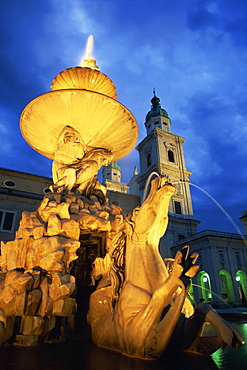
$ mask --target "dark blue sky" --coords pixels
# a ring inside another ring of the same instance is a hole
[[[139,124],[139,141],[145,137],[144,119],[150,105],[154,86],[163,108],[167,110],[172,123],[172,132],[185,138],[184,150],[188,170],[192,171],[191,181],[211,194],[229,214],[243,233],[242,224],[238,221],[242,211],[247,210],[247,106],[246,102],[247,80],[247,0],[177,0],[172,2],[168,0],[85,1],[43,0],[0,0],[1,47],[1,70],[0,125],[1,148],[0,167],[47,176],[51,176],[51,161],[40,155],[28,146],[22,137],[19,128],[19,116],[26,105],[37,96],[49,91],[52,80],[60,71],[80,64],[88,34],[94,34],[95,43],[94,56],[101,71],[112,79],[118,91],[118,100],[133,113]],[[193,188],[192,192],[195,217],[201,221],[200,230],[207,229],[236,232],[227,218],[205,194]],[[138,161],[138,153],[134,150],[119,162],[122,169],[122,181],[128,182]]]

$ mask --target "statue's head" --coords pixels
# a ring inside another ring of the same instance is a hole
[[[83,148],[84,151],[86,147],[86,145],[81,136],[79,132],[70,126],[69,127],[68,125],[64,127],[60,133],[57,140],[57,145],[60,146],[61,144],[70,145],[76,145],[80,144]]]

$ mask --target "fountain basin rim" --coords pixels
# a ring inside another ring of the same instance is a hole
[[[24,109],[20,118],[20,127],[23,137],[32,148],[50,159],[54,159],[54,153],[57,139],[62,129],[67,125],[76,129],[80,134],[85,143],[89,147],[98,147],[110,150],[113,154],[113,162],[129,153],[135,146],[138,136],[138,126],[136,120],[131,112],[122,104],[115,99],[100,93],[84,89],[63,89],[61,90],[55,90],[41,95],[32,100]]]

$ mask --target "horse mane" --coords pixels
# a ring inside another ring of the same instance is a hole
[[[121,289],[125,280],[125,266],[126,244],[126,240],[125,235],[122,235],[116,248],[113,250],[111,260],[112,258],[112,263],[110,271],[110,277],[112,289],[112,299],[111,303],[113,311],[115,308],[116,303],[120,297]]]

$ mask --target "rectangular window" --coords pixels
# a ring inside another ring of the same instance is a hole
[[[178,214],[182,214],[181,207],[181,203],[177,201],[174,201],[175,209],[175,213]]]
[[[13,231],[15,216],[15,212],[7,211],[0,210],[0,231],[12,232]]]
[[[241,264],[241,260],[240,253],[239,251],[235,251],[236,262],[239,264]]]
[[[225,261],[224,257],[224,253],[223,250],[219,250],[218,253],[219,251],[219,258],[220,262],[224,263]]]

